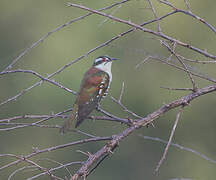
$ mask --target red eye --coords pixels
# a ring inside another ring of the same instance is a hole
[[[102,61],[105,62],[106,60],[106,58],[103,58]]]

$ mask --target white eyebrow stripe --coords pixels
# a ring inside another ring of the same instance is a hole
[[[102,60],[102,58],[98,58],[95,60],[95,64],[96,63]]]

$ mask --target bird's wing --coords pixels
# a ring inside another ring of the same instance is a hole
[[[76,123],[75,127],[78,127],[83,120],[94,110],[100,101],[106,94],[109,84],[109,76],[106,72],[100,71],[96,72],[93,75],[92,74],[88,76],[88,73],[85,79],[81,85],[80,91],[77,99],[76,104],[78,104],[78,114]]]
[[[106,72],[100,71],[96,68],[91,68],[90,70],[86,72],[82,81],[79,93],[78,92],[77,98],[73,107],[73,109],[72,113],[68,119],[66,119],[61,129],[60,130],[61,134],[72,129],[73,125],[73,121],[76,121],[75,127],[78,127],[83,120],[95,109],[98,103],[102,98],[102,97],[106,95],[109,84],[109,76]]]

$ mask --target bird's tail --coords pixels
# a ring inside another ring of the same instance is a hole
[[[60,133],[63,134],[71,130],[72,130],[73,126],[73,122],[77,120],[78,114],[78,106],[76,103],[73,108],[73,110],[71,114],[68,119],[65,120],[63,125],[60,129]]]

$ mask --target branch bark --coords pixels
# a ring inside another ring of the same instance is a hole
[[[193,92],[176,100],[162,106],[159,109],[148,115],[144,118],[140,119],[135,119],[132,126],[126,129],[120,133],[112,136],[112,140],[111,140],[97,152],[89,157],[87,161],[85,161],[81,168],[71,177],[71,180],[76,180],[80,177],[83,176],[85,177],[88,173],[88,169],[96,162],[102,157],[104,156],[108,157],[109,155],[113,153],[113,152],[122,140],[132,133],[137,129],[141,128],[151,123],[156,119],[163,115],[167,112],[180,106],[185,106],[189,105],[190,102],[200,96],[216,91],[216,84],[214,85],[213,85],[198,89],[197,90],[196,92]]]

